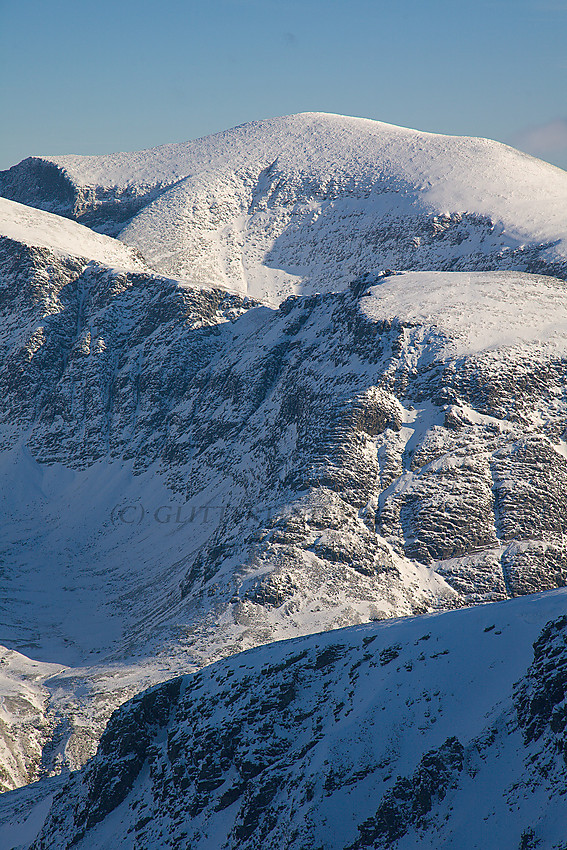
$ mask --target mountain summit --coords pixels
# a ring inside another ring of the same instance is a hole
[[[30,158],[0,175],[0,192],[6,197],[71,217],[137,248],[155,271],[209,287],[219,287],[275,304],[288,295],[343,290],[355,276],[381,268],[425,270],[487,270],[510,269],[567,277],[567,173],[502,144],[484,139],[438,135],[397,127],[372,120],[319,113],[307,113],[249,123],[196,141],[127,154]]]

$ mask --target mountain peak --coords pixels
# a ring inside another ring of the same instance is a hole
[[[27,160],[2,175],[0,182],[4,196],[70,216],[139,250],[154,271],[208,287],[217,286],[276,305],[290,294],[343,290],[353,278],[378,268],[456,270],[494,270],[510,268],[567,277],[567,173],[492,140],[424,133],[368,119],[321,113],[304,113],[252,122],[194,141],[137,152],[85,157],[73,155]]]

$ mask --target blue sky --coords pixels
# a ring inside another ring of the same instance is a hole
[[[31,154],[96,153],[137,149],[194,138],[251,120],[302,111],[321,111],[368,117],[424,130],[491,137],[518,145],[567,168],[567,0],[348,0],[184,0],[0,0],[0,62],[2,129],[0,136],[0,168],[8,167]]]

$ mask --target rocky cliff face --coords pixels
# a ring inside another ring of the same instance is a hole
[[[209,504],[223,518],[213,534],[197,549],[189,544],[197,525],[186,522],[178,532],[191,552],[176,563],[177,601],[185,609],[204,596],[228,612],[240,632],[254,611],[301,616],[320,592],[337,606],[340,596],[362,603],[367,617],[501,598],[561,585],[566,581],[563,540],[565,507],[564,382],[565,323],[560,282],[511,274],[457,278],[456,288],[469,286],[472,300],[444,314],[435,299],[451,285],[451,276],[393,276],[361,281],[347,293],[287,300],[278,311],[258,308],[230,324],[248,305],[225,293],[192,291],[173,282],[59,261],[9,245],[5,250],[14,263],[14,277],[8,277],[2,380],[6,400],[4,444],[7,448],[23,437],[36,462],[81,470],[100,462],[129,461],[134,475],[156,475],[191,516]],[[153,609],[155,622],[170,616],[171,591]],[[487,334],[496,315],[501,319],[498,334],[509,343],[495,348]],[[427,322],[407,312],[406,301],[422,297]],[[537,305],[534,315],[507,309],[521,296]],[[546,311],[556,310],[553,329],[537,325]],[[527,319],[533,326],[527,337],[517,323]],[[462,311],[476,307],[477,315],[463,320]],[[403,570],[415,573],[414,592]]]
[[[8,483],[6,507],[13,539],[5,561],[9,579],[5,610],[8,646],[44,661],[58,660],[66,668],[53,682],[47,704],[54,715],[70,718],[64,758],[75,767],[89,755],[112,707],[147,683],[270,640],[367,621],[501,599],[564,585],[567,573],[563,534],[566,477],[564,371],[567,328],[561,281],[520,274],[404,274],[359,279],[348,292],[288,299],[278,310],[256,306],[220,291],[200,291],[146,274],[121,272],[6,241],[2,382],[7,403],[3,434],[6,482],[28,482],[20,501]],[[95,700],[84,693],[83,681],[105,681]],[[95,670],[73,673],[87,656]]]
[[[148,465],[154,459],[148,451],[149,442],[159,442],[157,431],[173,400],[183,396],[196,370],[202,367],[216,350],[219,324],[245,311],[252,304],[218,290],[205,292],[146,274],[115,271],[97,263],[71,257],[56,257],[47,249],[27,246],[5,238],[0,243],[2,270],[2,368],[0,383],[6,403],[3,408],[4,446],[10,445],[18,435],[37,430],[37,437],[30,436],[34,454],[40,462],[59,460],[73,467],[91,464],[103,455],[138,456],[142,465]],[[146,443],[144,452],[137,453],[136,442]],[[148,357],[154,361],[150,371]]]

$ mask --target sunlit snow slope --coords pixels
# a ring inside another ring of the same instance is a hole
[[[147,267],[138,253],[120,242],[107,236],[96,233],[87,227],[59,216],[12,201],[0,197],[0,238],[6,238],[28,247],[45,248],[58,258],[67,257],[85,258],[116,269],[133,272],[148,271]]]
[[[340,290],[356,275],[379,268],[465,270],[509,268],[567,276],[567,173],[492,140],[429,134],[368,120],[320,113],[307,113],[251,123],[200,140],[129,154],[54,157],[26,160],[3,174],[0,185],[5,196],[61,212],[111,234],[139,249],[151,266],[158,271],[209,286],[222,286],[273,303],[292,293]]]

